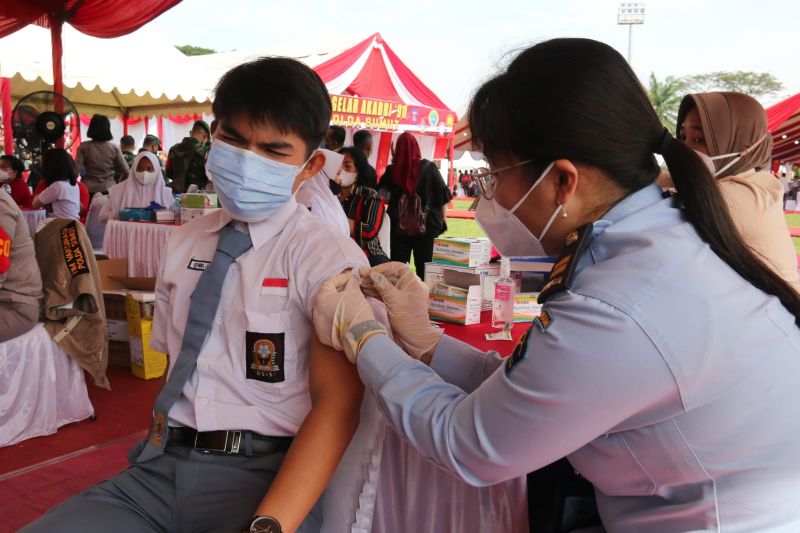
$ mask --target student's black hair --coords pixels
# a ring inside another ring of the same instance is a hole
[[[76,185],[77,179],[74,167],[74,161],[70,154],[64,149],[56,148],[51,148],[43,155],[42,167],[43,179],[48,186],[58,181],[69,181],[71,185]]]
[[[25,166],[23,162],[18,158],[12,155],[2,155],[0,158],[1,159],[8,162],[12,170],[16,172],[17,177],[21,177],[21,175],[25,170]]]
[[[252,123],[267,123],[284,133],[294,133],[306,143],[307,157],[319,146],[326,135],[331,116],[330,96],[320,77],[310,68],[297,60],[281,57],[264,57],[236,66],[222,76],[215,89],[215,97],[212,107],[216,120],[223,121],[237,115],[248,117]]]
[[[365,149],[367,144],[371,143],[372,139],[371,133],[367,130],[359,130],[354,133],[353,138],[353,145],[361,150]]]
[[[338,153],[350,155],[353,160],[356,170],[357,175],[355,184],[358,186],[363,186],[372,187],[371,168],[363,152],[355,146],[341,148]]]
[[[133,137],[129,135],[124,135],[124,136],[120,138],[120,147],[134,148],[135,146],[135,141]]]
[[[331,138],[336,144],[336,145],[341,147],[344,143],[346,138],[346,131],[343,127],[334,125],[329,127],[329,134]]]
[[[785,308],[794,315],[796,324],[800,325],[800,299],[791,286],[763,263],[748,247],[735,227],[718,186],[708,170],[693,150],[673,137],[660,122],[641,84],[625,59],[610,46],[588,39],[565,38],[546,41],[524,50],[511,62],[506,70],[484,84],[476,93],[470,106],[469,119],[472,137],[489,159],[499,154],[530,160],[540,169],[555,159],[566,159],[598,168],[620,188],[630,194],[654,182],[660,169],[652,153],[662,154],[670,172],[686,217],[701,237],[720,258],[745,279],[766,293],[778,297]]]
[[[96,114],[92,116],[87,132],[87,136],[94,141],[109,141],[113,139],[110,127],[110,122],[107,116]]]

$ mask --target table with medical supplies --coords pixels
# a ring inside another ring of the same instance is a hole
[[[143,222],[134,222],[115,220],[110,220],[106,226],[104,241],[104,253],[111,259],[128,259],[128,277],[157,277],[161,259],[165,251],[169,236],[181,226],[174,224]]]
[[[443,328],[445,333],[450,336],[483,351],[487,351],[492,350],[505,357],[510,354],[519,339],[531,326],[531,322],[525,322],[515,323],[511,330],[512,340],[487,340],[485,336],[488,333],[494,333],[499,330],[491,326],[491,311],[483,311],[481,314],[481,323],[467,326],[442,322],[437,324]]]
[[[29,227],[31,236],[33,237],[39,224],[46,218],[46,211],[43,209],[22,209],[23,215]]]

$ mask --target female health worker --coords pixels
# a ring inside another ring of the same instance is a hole
[[[495,170],[485,177],[477,217],[497,248],[505,255],[562,254],[542,294],[543,312],[506,361],[443,335],[427,321],[427,291],[407,268],[393,263],[337,276],[322,286],[316,298],[314,322],[322,341],[344,349],[393,427],[429,460],[473,485],[488,485],[528,473],[566,456],[574,468],[594,484],[602,523],[608,531],[800,531],[800,330],[800,302],[795,292],[743,244],[710,173],[697,155],[662,127],[638,79],[621,55],[605,44],[585,39],[554,39],[524,50],[506,70],[477,90],[470,109],[471,131]],[[375,321],[361,290],[376,291],[386,304],[396,345]],[[662,153],[678,189],[677,198],[663,199],[655,179],[660,172],[652,153]]]

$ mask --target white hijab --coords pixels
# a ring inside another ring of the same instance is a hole
[[[143,151],[134,158],[127,179],[109,189],[109,201],[111,212],[111,218],[118,219],[120,210],[126,208],[144,208],[149,207],[151,202],[156,202],[166,208],[172,207],[174,203],[174,196],[172,190],[166,186],[158,157],[149,151]],[[152,183],[144,185],[135,177],[135,170],[143,157],[149,158],[157,177]]]
[[[340,202],[333,194],[330,189],[329,180],[334,178],[341,168],[344,155],[322,148],[320,151],[325,155],[326,161],[320,172],[305,182],[297,192],[296,197],[297,202],[310,209],[311,214],[328,221],[332,223],[346,235],[350,235],[348,222]]]

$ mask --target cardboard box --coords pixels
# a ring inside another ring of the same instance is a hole
[[[463,287],[473,285],[480,285],[482,294],[482,308],[486,310],[491,309],[494,293],[494,281],[499,277],[500,267],[499,263],[488,263],[475,267],[459,267],[432,262],[425,265],[425,280],[431,293],[436,284],[441,283]]]
[[[474,285],[466,287],[459,287],[438,283],[429,296],[429,315],[432,320],[448,322],[463,325],[478,324],[480,320],[482,302],[480,285]]]
[[[113,340],[108,342],[109,348],[109,364],[130,369],[131,367],[131,363],[130,346],[128,342],[116,341]],[[127,335],[127,322],[125,330]]]
[[[476,267],[488,263],[490,259],[491,245],[488,239],[484,238],[438,238],[434,240],[433,259],[434,262],[455,266],[470,267]]]
[[[155,288],[156,277],[129,277],[127,274],[128,269],[127,259],[107,259],[97,261],[100,279],[104,294],[110,291],[116,291],[124,296],[126,290],[145,291],[153,292]]]
[[[166,354],[153,350],[150,346],[152,333],[153,303],[155,299],[155,295],[151,293],[130,293],[125,296],[125,305],[128,322],[128,330],[130,337],[130,351],[131,369],[133,374],[143,379],[159,378],[167,369],[167,361]]]
[[[529,293],[520,293],[514,295],[514,309],[513,320],[515,323],[522,322],[531,322],[541,314],[542,305],[538,303],[539,292],[533,292]]]
[[[181,207],[180,224],[185,224],[196,218],[198,218],[214,212],[218,209],[216,208],[191,208]]]
[[[107,337],[109,341],[115,341],[127,343],[129,338],[127,319],[126,315],[124,294],[112,292],[104,292],[103,297],[106,314],[107,332]]]

